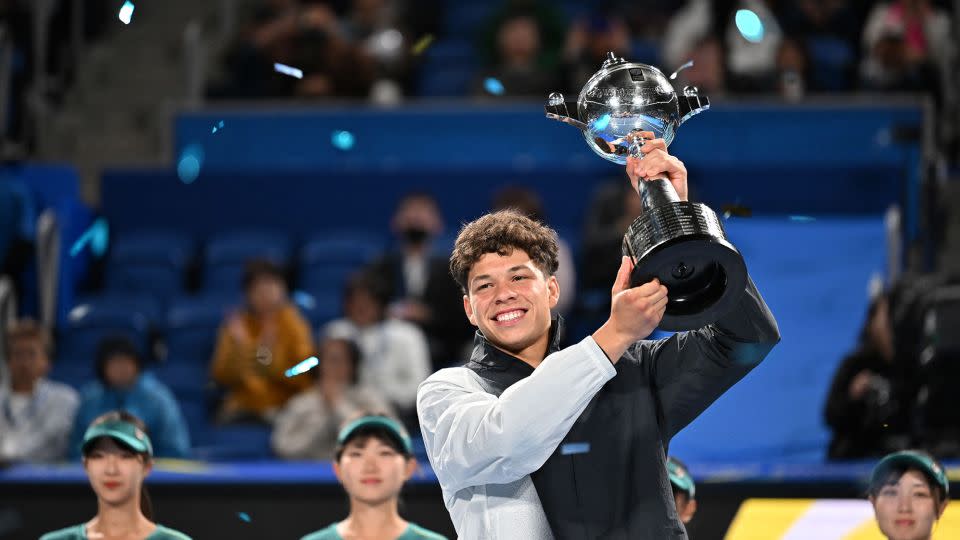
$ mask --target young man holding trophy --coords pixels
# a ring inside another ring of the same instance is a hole
[[[440,370],[419,386],[417,405],[425,446],[460,539],[646,539],[687,538],[676,511],[666,465],[670,439],[764,358],[780,338],[775,320],[749,277],[737,281],[734,266],[714,266],[714,272],[728,271],[722,278],[697,281],[702,264],[686,258],[648,280],[636,271],[664,251],[687,258],[689,245],[703,238],[670,237],[639,257],[624,256],[612,288],[610,317],[598,330],[575,345],[559,349],[563,321],[550,315],[561,293],[554,274],[557,268],[556,232],[515,212],[503,211],[484,216],[462,228],[451,256],[450,270],[462,289],[465,314],[478,329],[472,358],[465,366]],[[639,141],[624,161],[630,180],[642,193],[648,183],[661,182],[669,190],[681,220],[688,214],[686,168],[666,151],[667,142],[635,123],[631,134]],[[670,315],[676,326],[699,324],[707,312],[715,320],[656,342],[644,339]],[[671,306],[679,297],[687,305]],[[720,313],[712,309],[727,302]]]

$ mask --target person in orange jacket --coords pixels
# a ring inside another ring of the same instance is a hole
[[[220,329],[212,364],[212,378],[227,389],[228,393],[220,410],[219,421],[224,422],[251,420],[271,421],[276,412],[294,395],[308,387],[311,382],[305,377],[285,377],[285,371],[313,354],[314,347],[309,326],[295,306],[290,303],[282,270],[271,262],[262,259],[249,262],[244,275],[243,284],[246,300],[245,307],[227,317]]]

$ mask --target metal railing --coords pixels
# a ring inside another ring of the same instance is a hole
[[[7,329],[11,327],[16,317],[17,310],[15,288],[12,279],[5,275],[0,275],[0,388],[8,384],[6,350],[7,352],[6,336],[7,338]]]
[[[57,303],[59,291],[60,257],[61,233],[55,213],[51,209],[47,209],[39,216],[37,224],[36,252],[37,262],[37,277],[39,301],[39,314],[42,324],[48,328],[55,328],[57,320]]]

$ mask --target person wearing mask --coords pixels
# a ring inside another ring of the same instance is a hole
[[[309,387],[311,381],[301,377],[285,377],[285,371],[314,354],[314,346],[309,325],[289,299],[282,269],[265,259],[248,262],[243,279],[246,306],[228,317],[219,330],[211,371],[214,380],[228,391],[218,417],[221,422],[254,421],[271,421],[279,409],[295,394]]]
[[[189,433],[178,403],[170,390],[150,373],[144,373],[141,355],[135,344],[125,337],[108,337],[99,345],[96,362],[97,380],[86,385],[81,393],[81,398],[71,438],[70,449],[72,457],[79,457],[82,441],[88,425],[101,415],[114,410],[127,411],[142,420],[153,435],[153,454],[157,457],[180,458],[188,456],[190,451]]]
[[[416,324],[427,336],[432,364],[435,368],[448,365],[460,358],[463,348],[469,341],[472,331],[460,315],[457,288],[447,269],[447,254],[434,244],[445,228],[435,199],[427,193],[413,191],[402,198],[392,218],[391,228],[398,241],[396,249],[384,254],[368,268],[368,272],[380,277],[389,287],[389,316]]]
[[[27,461],[41,462],[61,460],[65,457],[71,430],[79,402],[78,393],[69,386],[46,379],[50,366],[51,339],[48,330],[33,320],[25,319],[18,322],[6,331],[6,358],[9,386],[0,387],[0,463]]]

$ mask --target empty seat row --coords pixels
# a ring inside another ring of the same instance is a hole
[[[211,237],[205,244],[200,257],[195,257],[196,243],[188,237],[168,231],[145,231],[120,235],[111,247],[106,266],[105,289],[112,292],[149,292],[161,298],[184,291],[188,271],[194,260],[198,260],[201,273],[201,290],[210,292],[225,291],[235,292],[240,290],[242,274],[247,261],[262,257],[286,268],[294,259],[294,245],[288,235],[269,231],[234,231]],[[312,235],[296,251],[296,271],[301,288],[315,290],[340,287],[348,274],[374,259],[385,247],[384,237],[373,232],[349,230]]]

